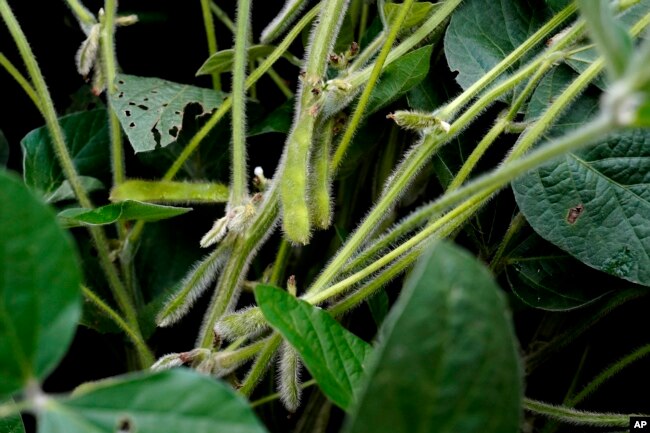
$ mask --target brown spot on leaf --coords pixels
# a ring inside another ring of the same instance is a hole
[[[566,219],[569,224],[574,224],[584,211],[584,205],[582,204],[577,205],[577,206],[570,208]]]
[[[132,423],[129,418],[123,418],[119,420],[118,425],[118,433],[130,433],[134,431],[133,428]]]

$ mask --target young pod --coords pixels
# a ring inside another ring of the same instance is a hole
[[[315,145],[311,157],[311,168],[309,182],[309,189],[310,193],[309,202],[311,218],[315,227],[322,229],[327,229],[331,222],[332,213],[331,192],[331,187],[332,183],[330,175],[330,152],[335,120],[332,118],[325,122],[323,126],[316,135]]]
[[[298,353],[291,345],[284,341],[281,346],[280,351],[278,374],[277,378],[280,397],[282,403],[289,412],[295,412],[299,406],[302,392],[300,377],[301,362]]]

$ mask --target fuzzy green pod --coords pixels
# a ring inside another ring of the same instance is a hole
[[[299,408],[302,391],[300,378],[301,362],[298,353],[291,345],[284,341],[281,346],[278,364],[278,374],[277,378],[280,397],[281,401],[287,410],[293,413]]]
[[[324,126],[317,134],[316,142],[311,157],[311,170],[309,180],[309,184],[310,198],[309,199],[310,213],[314,226],[320,229],[327,229],[331,222],[332,213],[331,190],[332,183],[330,173],[330,152],[332,139],[333,135],[334,119],[329,119]]]
[[[172,325],[184,317],[198,298],[215,278],[220,269],[223,265],[228,254],[228,249],[224,246],[216,249],[209,255],[195,266],[187,275],[181,284],[179,289],[169,298],[156,317],[156,322],[159,327],[167,327]]]
[[[229,340],[234,340],[238,338],[246,336],[251,337],[255,336],[268,329],[268,324],[260,309],[256,307],[251,307],[226,315],[215,325],[214,330],[215,334],[224,339]]]
[[[288,239],[294,243],[305,244],[310,240],[311,224],[308,203],[308,179],[310,150],[315,120],[312,115],[302,115],[288,140],[284,172],[280,182],[280,195],[283,212],[283,229]]]

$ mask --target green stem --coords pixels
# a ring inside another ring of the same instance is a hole
[[[39,98],[33,86],[29,82],[11,62],[3,53],[0,53],[0,65],[9,73],[25,92],[32,101],[36,107],[36,108],[40,110],[40,103]]]
[[[503,254],[510,243],[515,234],[526,224],[526,220],[522,213],[518,212],[516,216],[512,220],[497,249],[490,263],[490,269],[497,274],[499,273],[502,263]]]
[[[235,39],[232,87],[232,158],[231,173],[232,171],[230,206],[238,206],[243,204],[248,196],[246,152],[246,108],[245,104],[246,88],[246,69],[248,53],[247,47],[250,31],[251,0],[238,0]]]
[[[114,41],[115,21],[115,17],[117,4],[117,0],[106,0],[104,7],[104,14],[102,19],[101,42],[103,72],[106,80],[107,90],[109,95],[113,94],[116,90],[114,84],[117,71]],[[111,104],[111,109],[109,115],[109,123],[111,138],[111,158],[112,164],[114,185],[118,185],[124,182],[125,178],[124,157],[123,151],[122,132],[119,121]]]
[[[5,22],[18,48],[32,81],[41,102],[41,110],[51,137],[56,155],[66,178],[69,182],[81,206],[85,208],[92,208],[92,204],[83,187],[66,145],[63,131],[57,117],[50,94],[39,66],[22,30],[6,0],[0,0],[0,14]],[[101,267],[105,273],[110,286],[117,301],[129,324],[135,329],[139,329],[135,309],[131,300],[128,295],[126,290],[119,278],[117,270],[110,260],[108,242],[103,231],[100,227],[89,227],[89,231],[97,249]]]
[[[594,393],[602,384],[620,372],[626,367],[650,354],[650,344],[648,344],[638,348],[628,355],[612,364],[597,376],[575,396],[568,401],[568,406],[572,407],[577,405],[590,395]]]
[[[285,4],[279,13],[264,29],[261,34],[260,41],[264,44],[268,44],[272,42],[284,32],[286,28],[290,26],[293,21],[297,17],[308,2],[308,0],[286,0]]]
[[[91,290],[85,286],[82,286],[82,291],[85,297],[94,304],[116,324],[121,329],[122,329],[134,345],[138,353],[143,366],[148,366],[154,363],[154,356],[142,338],[138,330],[135,330],[121,318],[119,314],[116,312],[97,295]]]
[[[282,341],[280,334],[273,334],[268,340],[258,355],[254,363],[243,382],[239,392],[246,397],[250,396],[250,395],[268,368]]]
[[[280,393],[274,393],[267,396],[261,398],[250,403],[250,407],[254,408],[259,406],[276,400],[280,398]],[[312,379],[300,384],[300,389],[305,389],[312,386],[318,383],[313,379]]]
[[[289,260],[291,252],[291,245],[286,239],[282,239],[281,241],[279,250],[276,257],[271,276],[269,280],[269,284],[279,286],[282,282],[285,272],[285,270]]]
[[[78,0],[65,0],[68,6],[79,21],[83,26],[89,27],[97,23],[95,16]]]
[[[221,9],[215,2],[214,0],[210,0],[210,8],[212,12],[234,35],[235,31],[235,25],[226,12]]]
[[[212,13],[210,8],[211,4],[211,0],[200,0],[203,20],[206,35],[209,57],[216,53],[218,49]],[[214,91],[221,91],[221,81],[219,73],[215,72],[211,74]]]
[[[523,406],[525,410],[567,423],[579,425],[587,425],[599,427],[625,427],[629,425],[629,418],[636,415],[630,414],[600,413],[581,411],[561,406],[557,406],[541,402],[527,398],[524,398]]]
[[[603,304],[588,310],[589,312],[584,319],[579,321],[577,325],[570,328],[558,335],[535,351],[526,354],[525,359],[526,370],[529,374],[537,368],[554,353],[566,346],[590,329],[611,312],[630,301],[640,298],[647,295],[647,288],[634,288],[617,292],[614,296],[607,298]]]
[[[361,14],[358,32],[358,35],[357,40],[361,40],[366,31],[367,24],[369,12],[370,7],[368,1],[363,1]]]
[[[460,201],[466,199],[461,205],[455,208],[444,217],[448,218],[453,214],[459,214],[468,209],[480,204],[492,194],[505,186],[520,175],[538,166],[551,159],[589,144],[606,134],[611,132],[615,127],[614,120],[601,116],[575,132],[543,146],[532,152],[526,157],[505,164],[488,174],[483,176],[455,191],[447,193],[437,201],[437,211],[442,211]],[[443,219],[439,219],[387,254],[376,260],[365,268],[322,291],[310,290],[305,300],[314,303],[318,303],[344,292],[352,284],[369,275],[430,236],[436,230]],[[315,282],[312,287],[319,288]]]
[[[370,99],[371,94],[378,80],[386,60],[391,50],[404,21],[409,12],[414,0],[405,0],[399,10],[399,13],[393,22],[390,29],[372,69],[371,74],[360,97],[350,122],[346,126],[344,134],[340,142],[332,159],[330,172],[336,172],[359,125],[363,116],[366,107]],[[364,3],[364,7],[368,6]]]

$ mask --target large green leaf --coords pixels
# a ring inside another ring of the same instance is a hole
[[[255,290],[255,297],[266,319],[299,353],[306,367],[318,383],[325,395],[333,402],[344,409],[348,409],[355,400],[355,392],[364,368],[364,361],[371,350],[371,346],[345,329],[325,311],[304,301],[297,299],[283,290],[269,286],[259,286]]]
[[[91,111],[72,114],[59,119],[66,138],[66,143],[76,169],[80,175],[89,176],[101,179],[105,175],[110,174],[110,142],[107,123],[107,114],[103,108]],[[25,182],[28,186],[44,194],[53,193],[61,184],[65,178],[55,154],[50,136],[46,127],[41,127],[32,131],[25,136],[21,142],[24,157],[23,164],[23,174]]]
[[[535,232],[590,266],[626,280],[650,286],[650,134],[647,130],[635,129],[605,137],[591,146],[548,163],[512,183],[518,205]],[[572,104],[568,112],[558,120],[555,127],[546,137],[552,137],[574,129],[589,119],[598,109],[598,93],[588,92]],[[532,117],[543,105],[538,102],[552,100],[561,86],[547,86],[542,82],[533,97],[529,111]]]
[[[188,212],[192,210],[191,208],[176,207],[156,204],[146,203],[130,200],[103,206],[95,209],[75,208],[70,208],[63,211],[58,214],[60,221],[68,227],[72,227],[84,225],[103,225],[110,224],[120,221],[138,220],[147,221],[156,221],[171,218]]]
[[[254,136],[274,132],[286,134],[290,131],[294,114],[295,100],[292,98],[283,103],[283,104],[271,112],[265,117],[258,122],[252,124],[247,132],[247,136]]]
[[[405,94],[424,79],[429,71],[430,61],[433,45],[428,45],[408,53],[386,67],[382,73],[380,79],[372,92],[367,105],[366,114],[369,115],[385,106],[394,100]]]
[[[111,102],[135,152],[151,151],[159,147],[166,147],[177,139],[183,126],[184,111],[189,104],[199,104],[202,109],[201,114],[209,113],[220,105],[224,98],[224,94],[213,90],[175,83],[157,78],[140,77],[121,74],[116,79],[116,90],[111,96]]]
[[[128,200],[135,200],[143,202],[166,203],[222,203],[227,201],[229,196],[229,191],[227,186],[219,183],[210,183],[166,181],[128,180],[113,188],[110,197],[111,201],[121,202]]]
[[[553,245],[543,240],[537,234],[533,233],[525,237],[507,256],[505,271],[510,285],[514,293],[525,303],[536,308],[553,311],[565,311],[584,306],[593,302],[614,290],[622,288],[630,283],[623,283],[618,279],[592,269]]]
[[[540,2],[533,0],[506,0],[500,1],[466,0],[453,14],[445,36],[444,45],[445,53],[450,69],[458,72],[456,80],[464,90],[479,79],[536,31],[551,15],[549,8]],[[533,51],[512,66],[515,69],[532,56]]]
[[[0,398],[19,390],[31,379],[42,379],[55,367],[66,351],[74,333],[81,309],[80,290],[81,277],[76,254],[71,238],[58,226],[54,213],[38,199],[15,177],[0,171],[0,289]]]
[[[208,75],[214,73],[221,73],[231,71],[234,61],[234,49],[224,49],[210,56],[200,68],[195,75]],[[256,59],[266,57],[274,51],[276,47],[272,45],[253,45],[248,48],[248,60],[252,61]],[[293,64],[297,66],[301,66],[302,62],[297,58],[287,51],[282,55]]]
[[[486,268],[479,264],[473,256],[450,244],[440,242],[424,254],[407,280],[402,293],[382,327],[380,343],[368,363],[364,388],[345,428],[344,432],[403,433],[419,432],[454,433],[517,433],[521,416],[522,387],[522,370],[516,341],[505,299]]]
[[[132,375],[83,386],[69,398],[64,398],[49,403],[39,417],[39,433],[113,433],[117,432],[158,433],[174,433],[181,432],[204,433],[224,432],[233,433],[263,433],[267,431],[256,418],[246,401],[235,393],[230,387],[209,377],[184,369],[176,369],[158,373]]]

